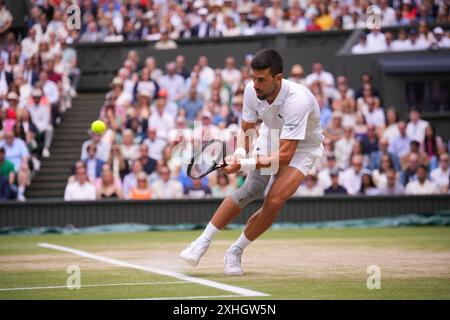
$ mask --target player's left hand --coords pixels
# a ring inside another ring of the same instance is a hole
[[[227,174],[232,174],[240,170],[240,165],[236,156],[229,156],[225,158],[225,163],[227,163],[227,166],[223,168],[223,171]]]

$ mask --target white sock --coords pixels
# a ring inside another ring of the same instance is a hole
[[[230,249],[235,246],[236,246],[242,249],[243,250],[249,245],[253,242],[247,238],[244,233],[245,232],[242,232],[239,238],[231,245],[229,249]]]
[[[212,241],[213,237],[221,230],[216,227],[210,222],[209,222],[207,226],[199,238],[203,238],[209,240],[207,241]]]
[[[18,194],[24,194],[25,188],[24,186],[19,186],[18,189]]]

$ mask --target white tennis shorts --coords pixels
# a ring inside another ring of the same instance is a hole
[[[316,164],[322,156],[324,148],[322,144],[312,147],[308,146],[303,148],[299,146],[290,163],[289,162],[289,166],[296,168],[302,172],[306,176]],[[255,155],[267,155],[271,153],[269,146],[271,142],[261,134],[256,140],[254,144],[252,154]],[[272,145],[272,150],[277,150],[279,147],[275,145]]]

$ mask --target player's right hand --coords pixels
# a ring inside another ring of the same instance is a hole
[[[234,156],[229,156],[225,158],[225,163],[228,165],[223,168],[223,169],[226,174],[231,174],[236,172],[240,170],[240,163],[239,165],[237,156],[233,155]]]

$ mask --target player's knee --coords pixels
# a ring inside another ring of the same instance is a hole
[[[265,189],[267,184],[263,181],[250,179],[246,181],[240,188],[236,190],[231,193],[231,197],[238,206],[242,208],[246,206],[246,205],[263,196]]]
[[[278,212],[283,206],[285,202],[281,197],[277,196],[269,196],[265,199],[264,203],[264,207],[266,207],[268,212],[273,212],[274,214]]]

